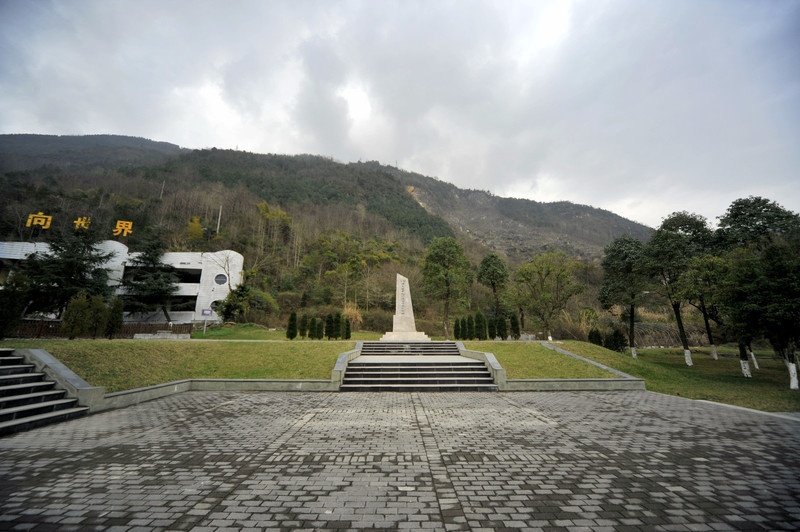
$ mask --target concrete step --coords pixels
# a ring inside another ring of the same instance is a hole
[[[43,402],[35,403],[0,409],[0,422],[12,420],[20,418],[33,416],[65,409],[75,406],[77,402],[77,399],[67,398],[63,398]]]
[[[55,383],[51,381],[45,381],[41,380],[34,382],[30,382],[0,386],[0,398],[16,395],[31,393],[48,390],[54,388]]]
[[[65,396],[66,392],[63,390],[52,389],[50,390],[0,397],[0,409],[24,405],[29,404],[33,404],[61,398]]]
[[[66,409],[54,411],[27,417],[20,418],[2,422],[0,422],[0,435],[5,435],[28,430],[41,426],[64,421],[84,416],[88,413],[88,407],[75,407]]]
[[[367,361],[356,359],[348,364],[340,390],[345,391],[494,391],[498,389],[489,371],[484,362],[472,360],[462,357],[455,342],[364,342],[359,355]]]
[[[423,371],[437,368],[470,370],[476,368],[485,368],[485,364],[479,361],[471,362],[428,362],[420,361],[420,362],[404,360],[388,360],[384,363],[376,362],[369,362],[351,361],[348,367],[356,368],[366,370],[373,369],[390,369],[394,368],[408,370],[418,369]]]
[[[361,349],[362,356],[378,356],[387,355],[391,356],[436,355],[460,355],[457,345],[453,342],[363,342]]]
[[[463,377],[490,376],[489,370],[478,371],[414,371],[410,372],[406,371],[361,371],[355,370],[353,371],[347,370],[345,378],[385,378],[389,377],[396,378],[422,378],[439,376],[458,377]]]
[[[482,384],[493,385],[494,381],[491,377],[477,378],[471,378],[467,377],[461,378],[437,377],[429,377],[425,378],[414,379],[398,378],[374,378],[370,379],[346,378],[343,381],[343,385],[457,385]]]
[[[25,363],[24,357],[15,355],[13,350],[0,349],[0,435],[6,435],[44,425],[86,415],[89,409],[77,405],[77,399],[68,397],[66,391],[57,389],[55,381],[47,380],[45,373],[35,372],[35,365]]]
[[[28,373],[5,375],[0,375],[0,387],[12,385],[37,382],[43,380],[45,373],[34,373],[30,372]]]
[[[394,384],[390,385],[376,384],[343,384],[339,390],[346,392],[451,392],[456,391],[463,392],[482,391],[480,392],[499,390],[495,384],[436,384],[432,385],[416,384]]]
[[[0,375],[6,375],[32,373],[35,367],[33,364],[16,364],[14,365],[0,365]]]

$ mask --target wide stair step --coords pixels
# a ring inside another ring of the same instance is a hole
[[[88,414],[88,408],[79,406],[76,399],[67,397],[64,390],[55,389],[55,382],[48,380],[46,374],[34,372],[35,365],[24,363],[24,358],[15,354],[13,350],[0,349],[0,435],[5,435],[82,416]]]
[[[340,390],[345,391],[497,391],[497,386],[484,362],[464,359],[461,355],[455,342],[420,342],[416,343],[364,342],[360,353],[361,357],[387,357],[386,362],[372,359],[367,362],[356,360],[350,362],[347,367]],[[446,357],[460,357],[462,360],[446,360]]]

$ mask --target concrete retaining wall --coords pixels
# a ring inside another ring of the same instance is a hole
[[[646,390],[645,381],[641,379],[632,378],[630,379],[523,379],[506,380],[506,388],[501,388],[501,391],[612,391],[635,390]]]

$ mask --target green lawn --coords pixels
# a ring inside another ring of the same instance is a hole
[[[241,326],[228,332],[221,328],[216,339],[233,336],[240,340],[273,340],[264,342],[234,341],[50,340],[11,340],[0,342],[0,347],[39,348],[47,350],[93,386],[106,386],[108,393],[190,378],[255,379],[329,379],[338,354],[353,349],[357,340],[378,340],[379,333],[356,333],[351,341],[284,341],[282,332]],[[694,399],[704,399],[768,411],[800,412],[800,392],[788,390],[788,373],[782,361],[772,357],[768,351],[759,354],[760,371],[753,370],[753,379],[742,378],[738,357],[723,356],[713,362],[707,349],[693,352],[694,367],[686,367],[681,349],[640,350],[638,359],[583,342],[566,341],[558,345],[566,350],[596,361],[633,376],[645,379],[647,390]],[[614,374],[530,342],[485,342],[464,342],[469,350],[493,352],[510,379],[615,378]],[[734,355],[733,350],[720,349],[722,354]]]
[[[90,384],[96,386],[105,386],[108,393],[190,378],[253,379],[329,379],[338,355],[355,347],[355,342],[330,342],[326,341],[306,342],[204,342],[125,340],[13,340],[0,342],[0,347],[39,348],[48,351]]]
[[[208,327],[204,335],[202,328],[192,333],[192,339],[214,339],[237,340],[274,340],[283,341],[287,340],[285,330],[270,330],[266,328],[250,324],[240,324],[235,326],[225,325],[227,326],[213,325]],[[353,332],[351,336],[351,341],[368,341],[379,340],[382,335],[378,333],[368,332]],[[296,338],[295,341],[300,341],[302,338]]]
[[[465,347],[470,350],[492,352],[498,361],[506,370],[506,378],[511,379],[579,379],[602,378],[620,378],[617,375],[587,363],[544,347],[540,343],[528,342],[464,342]]]
[[[751,369],[754,378],[743,378],[738,357],[733,349],[719,349],[721,355],[717,361],[712,360],[709,348],[693,350],[693,367],[686,366],[682,349],[643,349],[638,351],[638,358],[634,359],[627,353],[617,353],[585,342],[565,341],[561,347],[569,351],[591,359],[628,374],[645,379],[647,390],[694,399],[702,399],[767,411],[786,412],[800,412],[800,392],[789,390],[789,376],[783,361],[775,358],[768,352],[755,353],[759,359],[760,370]]]

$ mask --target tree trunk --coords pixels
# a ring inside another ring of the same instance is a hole
[[[713,360],[718,360],[717,350],[716,347],[711,329],[707,309],[705,305],[704,301],[701,296],[700,301],[700,308],[704,321],[707,336],[709,343],[711,347],[712,355]]]
[[[796,390],[800,389],[798,385],[798,379],[797,366],[795,362],[794,342],[790,341],[783,351],[783,358],[790,376],[790,390]]]
[[[789,372],[790,378],[790,390],[799,390],[798,381],[797,365],[793,362],[788,361],[790,360],[784,359],[786,365]]]
[[[754,367],[756,370],[760,370],[757,360],[754,353],[750,342],[748,342],[747,347],[748,351],[753,362]]]
[[[630,350],[632,358],[637,358],[637,355],[635,345],[635,306],[633,303],[630,305],[629,316],[629,342]]]
[[[164,315],[167,322],[168,323],[169,323],[173,320],[171,320],[167,309],[166,306],[162,306],[162,311]]]
[[[752,376],[750,371],[747,352],[746,345],[740,341],[738,345],[740,358],[740,363],[743,375],[746,378],[751,378]]]
[[[691,352],[688,345],[688,341],[681,315],[680,304],[679,302],[673,302],[672,305],[676,320],[682,345],[687,366],[693,366],[691,355]]]
[[[524,310],[520,306],[519,310],[520,326],[520,331],[523,331],[525,327],[525,323]]]
[[[444,303],[444,312],[443,326],[444,328],[445,338],[448,342],[450,340],[448,323],[450,318],[448,317],[449,311],[449,301],[447,298]]]

